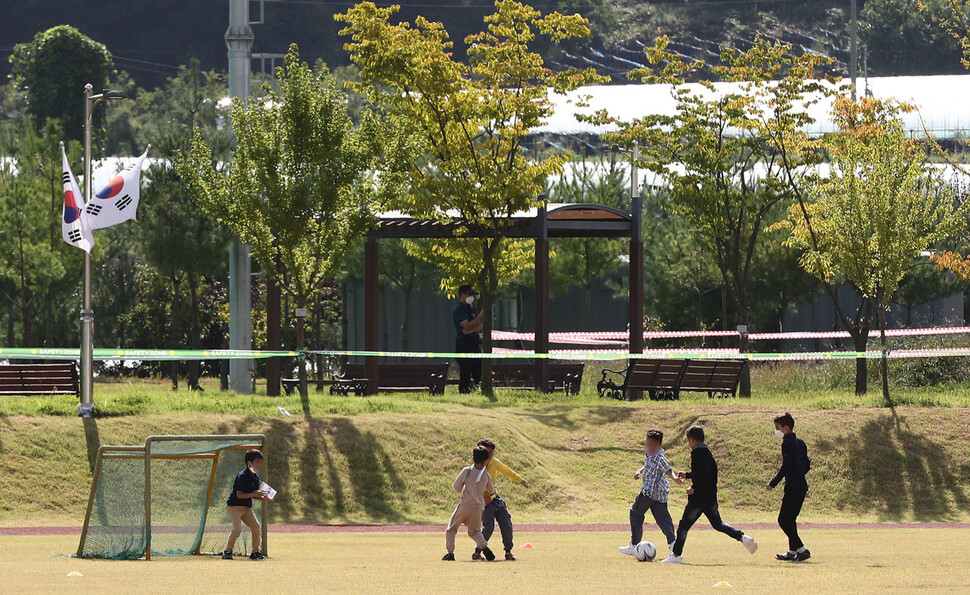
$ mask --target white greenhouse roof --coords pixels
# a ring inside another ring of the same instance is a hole
[[[970,92],[970,74],[934,76],[881,77],[856,80],[860,97],[867,93],[882,100],[892,98],[914,104],[919,110],[904,116],[906,130],[922,134],[924,126],[934,136],[948,138],[970,135],[970,104],[966,101]],[[595,126],[577,121],[576,114],[589,114],[604,108],[612,117],[626,121],[649,114],[670,115],[675,114],[675,102],[671,94],[671,85],[630,84],[584,87],[567,95],[549,95],[556,109],[544,127],[534,129],[536,133],[565,135],[576,134],[600,134],[609,131],[611,127]],[[829,114],[831,102],[826,100],[813,105],[809,112],[817,121],[805,130],[814,136],[834,130]],[[738,89],[739,83],[715,83],[716,92],[731,92]],[[578,108],[574,102],[583,95],[588,95],[588,107]],[[705,88],[696,83],[685,86],[706,93]]]

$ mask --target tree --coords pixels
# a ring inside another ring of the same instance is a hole
[[[617,124],[618,130],[605,136],[609,141],[628,146],[634,141],[641,142],[641,166],[654,172],[669,185],[666,208],[680,216],[697,231],[703,247],[713,254],[725,287],[737,309],[737,325],[749,327],[751,307],[750,280],[759,237],[776,205],[794,200],[797,192],[786,182],[795,170],[819,160],[808,148],[808,140],[802,128],[813,121],[807,110],[827,88],[819,81],[815,68],[831,61],[812,52],[791,58],[789,45],[759,40],[745,52],[722,47],[721,65],[710,69],[722,81],[736,84],[723,90],[706,81],[692,88],[685,85],[686,79],[705,67],[704,62],[686,62],[666,48],[670,40],[662,36],[645,54],[653,67],[635,70],[630,76],[648,83],[669,83],[678,106],[674,115],[647,115],[624,123],[602,112],[580,118],[598,124]],[[740,387],[742,395],[750,395],[750,379],[746,368]],[[747,352],[747,334],[741,334],[739,348]]]
[[[60,120],[66,138],[81,141],[83,133],[83,88],[88,83],[93,84],[95,93],[99,92],[108,84],[108,77],[112,69],[112,58],[106,47],[82,34],[76,28],[66,25],[60,25],[36,34],[32,41],[15,45],[10,59],[13,79],[27,92],[28,112],[33,118],[36,125],[41,128],[48,119]],[[101,130],[102,110],[95,110],[95,130]]]
[[[870,73],[878,76],[936,74],[947,72],[956,72],[959,68],[957,60],[960,54],[959,43],[933,22],[947,13],[947,0],[866,0],[860,13],[860,41],[866,48]]]
[[[12,308],[16,301],[21,329],[21,345],[34,346],[38,341],[46,346],[62,342],[67,334],[63,332],[70,314],[58,305],[76,290],[80,277],[82,252],[67,245],[61,240],[60,217],[63,200],[59,141],[61,130],[57,122],[49,120],[38,134],[31,121],[27,119],[3,141],[3,152],[12,157],[16,163],[5,163],[0,172],[0,238],[8,248],[0,256],[0,277],[6,279]],[[68,143],[69,157],[76,163],[80,152],[78,143]]]
[[[453,55],[453,44],[443,26],[419,16],[414,21],[392,24],[391,19],[400,7],[379,8],[371,2],[361,3],[334,18],[347,25],[340,33],[351,38],[345,46],[361,74],[358,88],[376,98],[408,128],[408,133],[420,143],[424,155],[410,164],[409,191],[398,208],[414,218],[458,220],[456,235],[470,238],[432,244],[431,258],[453,263],[456,268],[444,269],[452,281],[476,280],[482,296],[484,351],[491,352],[492,306],[500,280],[496,256],[520,251],[507,249],[505,232],[512,215],[540,204],[539,197],[549,176],[560,172],[566,157],[556,154],[530,161],[519,143],[551,113],[550,92],[563,92],[605,79],[591,69],[553,73],[545,67],[542,56],[532,49],[540,35],[552,44],[590,35],[586,20],[579,15],[567,16],[554,12],[543,16],[539,11],[513,0],[498,0],[493,14],[485,17],[486,30],[466,38],[467,65]],[[491,394],[490,360],[484,361],[482,391]]]
[[[408,143],[385,118],[372,111],[365,112],[359,125],[352,124],[343,97],[327,71],[315,72],[300,61],[298,48],[292,44],[277,75],[279,92],[266,88],[266,97],[246,101],[234,100],[231,115],[237,143],[226,172],[216,168],[211,149],[197,130],[189,153],[176,160],[179,175],[186,181],[203,211],[252,246],[252,254],[267,274],[274,277],[302,310],[313,293],[339,269],[347,247],[376,223],[375,213],[403,184],[393,169],[410,158],[404,150]],[[301,395],[306,398],[306,366],[301,359],[300,374]],[[304,349],[304,323],[297,323],[297,349]]]
[[[183,341],[182,302],[185,287],[189,298],[189,348],[201,348],[200,300],[199,289],[203,279],[219,273],[224,267],[224,253],[230,239],[224,226],[207,217],[193,197],[191,185],[178,175],[172,162],[181,151],[189,150],[196,131],[203,135],[207,144],[217,156],[227,156],[229,144],[228,131],[219,129],[217,122],[227,114],[217,104],[225,90],[213,74],[200,73],[194,60],[189,67],[183,67],[164,89],[148,95],[146,103],[165,116],[147,127],[146,134],[152,141],[155,152],[163,158],[149,167],[147,173],[149,183],[145,190],[137,228],[138,250],[143,259],[170,283],[172,290],[170,344],[175,349]],[[199,362],[189,362],[188,388],[198,391]],[[173,390],[178,388],[179,362],[173,361],[171,376]]]
[[[885,314],[908,268],[923,251],[958,228],[966,208],[952,201],[952,193],[939,177],[939,173],[927,167],[924,146],[916,139],[906,135],[899,115],[914,108],[896,102],[866,98],[856,101],[841,96],[834,103],[832,116],[839,131],[825,135],[820,144],[829,155],[831,171],[828,177],[816,179],[807,186],[810,198],[804,212],[800,205],[792,205],[786,226],[791,230],[789,245],[805,250],[800,262],[807,271],[827,281],[840,274],[853,285],[875,312],[884,352],[882,364],[882,391],[886,402],[890,403],[886,361]],[[864,393],[866,387],[857,385],[856,391]]]
[[[942,7],[937,9],[937,3],[918,1],[917,5],[920,11],[928,14],[930,19],[938,25],[956,40],[962,53],[961,62],[964,68],[970,69],[970,0],[941,0]]]

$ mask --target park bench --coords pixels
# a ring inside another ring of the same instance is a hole
[[[493,388],[512,388],[535,389],[535,363],[531,361],[512,361],[510,362],[493,362],[492,368]],[[580,387],[585,364],[581,362],[548,362],[548,372],[547,391],[554,391],[562,390],[566,394],[578,394]]]
[[[602,371],[602,378],[597,384],[597,390],[600,396],[614,398],[620,400],[629,400],[629,390],[647,391],[651,400],[674,400],[679,398],[679,389],[682,376],[687,365],[687,360],[663,359],[634,359],[625,370],[616,370],[606,369]],[[612,375],[614,379],[607,376]]]
[[[60,362],[58,363],[36,364],[13,363],[0,366],[0,395],[78,395],[78,373],[74,362]]]
[[[735,395],[743,372],[747,363],[746,360],[729,360],[693,359],[687,361],[687,365],[680,382],[679,391],[702,392],[707,392],[710,398],[731,396]]]
[[[431,394],[443,394],[448,368],[448,361],[432,363],[378,363],[378,391],[389,392],[408,392],[427,391]],[[347,395],[351,392],[360,397],[366,394],[370,379],[366,378],[365,365],[361,363],[352,363],[347,365],[343,374],[330,379],[314,380],[308,379],[308,385],[325,386],[329,385],[331,394]],[[300,385],[298,379],[285,379],[281,381],[287,395]]]

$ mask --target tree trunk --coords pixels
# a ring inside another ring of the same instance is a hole
[[[499,239],[490,242],[486,239],[483,243],[483,260],[484,268],[479,278],[479,282],[482,288],[482,308],[483,316],[482,320],[483,326],[482,336],[483,340],[482,352],[490,354],[492,350],[492,312],[494,295],[497,290],[497,280],[495,272],[494,255]],[[488,358],[482,360],[482,378],[481,389],[483,394],[490,398],[494,396],[492,377],[492,360]]]
[[[856,357],[856,372],[855,395],[863,395],[867,393],[868,370],[866,357]],[[867,349],[867,345],[869,336],[870,325],[868,318],[857,331],[857,333],[854,337],[854,343],[856,352],[865,353]]]
[[[307,371],[305,357],[298,357],[298,370],[300,393],[301,398],[305,401],[308,397],[307,380]],[[305,318],[301,316],[295,317],[296,325],[296,333],[297,351],[302,354],[305,348]],[[296,299],[298,309],[304,309],[306,302],[305,296],[299,295]]]
[[[728,313],[728,292],[726,284],[722,284],[721,289],[721,324],[722,330],[728,330],[728,323],[727,319]],[[727,336],[721,338],[721,348],[728,347],[729,340]]]
[[[750,317],[750,308],[745,304],[738,304],[738,324],[745,327],[745,331],[739,335],[739,352],[742,354],[747,354],[749,345],[748,334],[748,325]],[[749,398],[751,396],[750,367],[746,361],[742,371],[739,384],[739,393],[741,397]]]
[[[190,348],[196,350],[201,348],[200,332],[199,311],[198,280],[194,274],[188,274],[187,279],[190,295],[191,304],[190,313],[190,325],[191,329]],[[199,367],[201,362],[197,360],[190,360],[188,363],[188,372],[187,385],[190,390],[201,390],[199,383]]]
[[[180,282],[176,277],[171,278],[173,289],[173,302],[171,307],[172,333],[171,344],[173,349],[178,349],[181,337],[180,333],[181,329],[180,303],[181,299]],[[178,381],[179,361],[174,359],[171,363],[171,373],[172,391],[178,390]]]

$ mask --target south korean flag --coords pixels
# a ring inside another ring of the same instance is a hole
[[[64,241],[71,245],[82,249],[89,253],[95,244],[91,228],[86,225],[85,203],[69,165],[63,143],[61,143],[62,153],[62,165],[63,173],[62,178],[64,198],[62,213],[62,237]]]
[[[85,209],[88,224],[91,229],[100,229],[109,227],[131,219],[135,219],[140,193],[140,176],[150,145],[131,167],[115,177],[103,188],[97,192]]]

